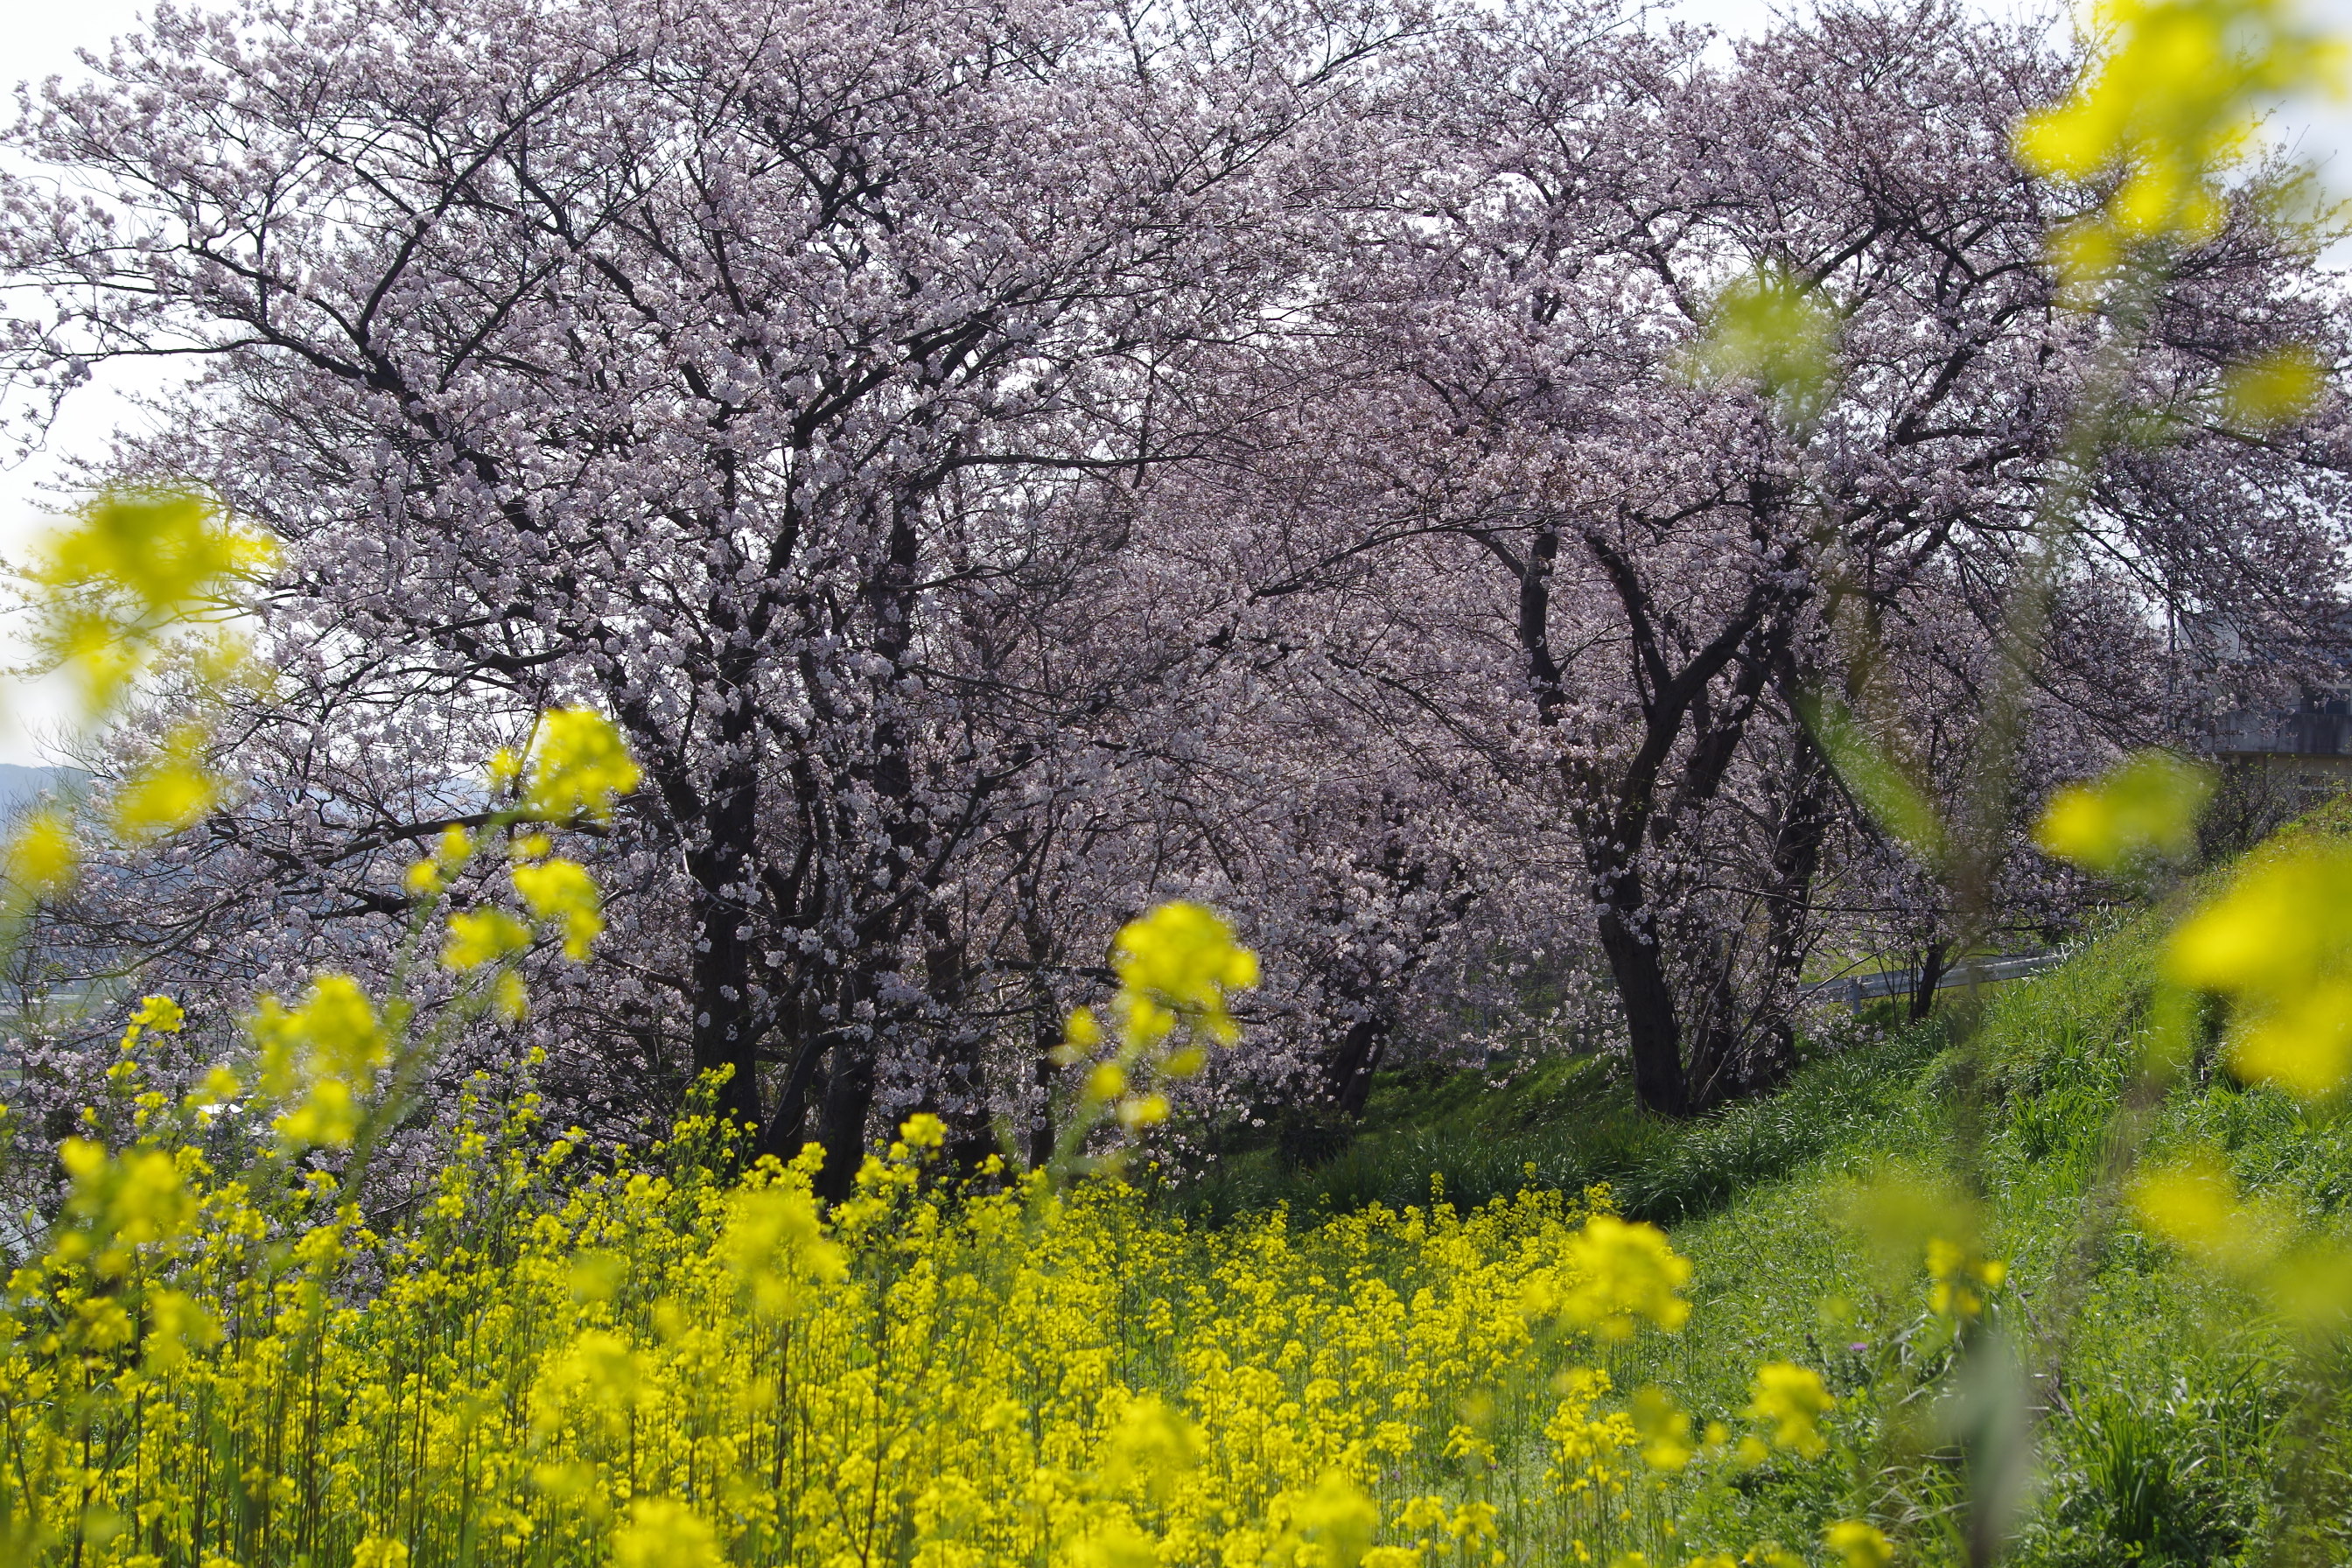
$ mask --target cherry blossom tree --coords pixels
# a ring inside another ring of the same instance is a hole
[[[613,922],[597,965],[533,978],[538,1012],[452,1057],[446,1087],[535,1047],[563,1101],[624,1127],[724,1069],[723,1109],[775,1152],[818,1136],[845,1183],[877,1110],[934,1110],[969,1163],[1009,1138],[1034,1160],[1051,1151],[1063,1017],[1106,984],[1105,947],[1121,921],[1170,896],[1216,903],[1265,955],[1265,984],[1240,1010],[1251,1042],[1194,1083],[1193,1121],[1291,1097],[1352,1112],[1391,1053],[1533,1034],[1594,975],[1610,992],[1570,1032],[1624,1044],[1643,1101],[1675,1114],[1769,1083],[1794,1058],[1798,977],[1820,943],[1937,948],[1934,870],[1840,781],[1818,715],[1848,714],[1921,792],[1956,803],[2006,603],[2107,322],[2057,296],[2044,236],[2084,201],[2021,170],[2011,129],[2067,87],[2072,58],[1947,4],[1825,8],[1730,52],[1606,0],[1504,11],[1370,1],[877,0],[758,8],[726,0],[488,0],[441,8],[310,0],[218,13],[165,9],[88,85],[26,98],[14,141],[55,173],[9,183],[0,247],[19,302],[1,346],[32,411],[96,358],[184,354],[208,368],[163,435],[121,455],[120,475],[198,477],[287,542],[286,569],[257,616],[275,678],[218,728],[239,792],[198,831],[88,883],[79,939],[226,994],[392,962],[406,861],[482,811],[481,761],[550,705],[593,703],[625,728],[647,784],[592,844]],[[2333,395],[2256,429],[2216,395],[2226,368],[2288,343],[2341,359],[2342,301],[2308,245],[2250,191],[2221,234],[2179,258],[2135,374],[2139,430],[2092,475],[2014,796],[2179,726],[2160,685],[2165,616],[2221,613],[2286,666],[2325,656],[2340,623],[2345,413]],[[2021,848],[2002,873],[2035,924],[2061,923],[2083,888],[2038,870]]]
[[[1829,7],[1706,66],[1694,39],[1555,11],[1470,34],[1435,61],[1412,116],[1433,140],[1386,235],[1352,249],[1355,275],[1333,291],[1332,402],[1301,419],[1322,434],[1323,483],[1290,488],[1336,499],[1319,524],[1299,523],[1301,570],[1353,594],[1372,554],[1484,596],[1489,646],[1507,634],[1517,670],[1500,704],[1491,656],[1465,688],[1420,678],[1425,699],[1512,746],[1572,828],[1645,1103],[1675,1113],[1775,1077],[1790,1060],[1789,993],[1803,956],[1840,789],[1800,714],[1818,700],[1873,708],[1892,735],[1907,717],[1877,690],[1895,622],[1967,633],[1930,654],[1950,676],[1935,699],[1969,712],[1990,647],[2106,323],[2057,298],[2042,247],[2073,202],[2013,163],[2011,128],[2066,87],[2073,63],[2032,37],[1931,4],[1889,10]],[[2093,479],[2093,516],[2061,601],[2111,606],[2122,563],[2137,614],[2198,595],[2250,606],[2277,647],[2311,647],[2340,603],[2345,427],[2340,404],[2323,401],[2282,433],[2231,428],[2215,390],[2228,366],[2291,342],[2341,358],[2341,306],[2301,237],[2254,191],[2224,233],[2174,268],[2136,391],[2155,439],[2123,446]],[[2145,727],[2127,699],[2147,648],[2109,614],[2061,611],[2063,687],[2117,738]],[[1428,669],[1424,647],[1400,626],[1396,645]]]
[[[839,1169],[861,1143],[880,1045],[895,1027],[958,1001],[933,902],[1005,799],[1087,719],[1177,658],[1201,633],[1175,601],[1096,640],[1082,626],[1126,525],[1133,476],[1198,439],[1192,360],[1259,334],[1297,273],[1286,258],[1345,165],[1345,112],[1360,64],[1411,25],[1380,7],[906,4],[782,7],[508,0],[443,9],[327,0],[216,14],[161,9],[150,31],[120,44],[98,80],[27,107],[16,141],[68,178],[12,187],[5,253],[62,311],[16,325],[16,364],[36,372],[111,354],[199,354],[211,369],[154,464],[202,476],[291,546],[285,590],[268,610],[273,649],[311,689],[304,719],[373,707],[383,744],[433,725],[493,729],[556,700],[593,700],[621,721],[649,777],[632,820],[678,871],[680,956],[642,967],[661,1011],[683,1014],[695,1070],[733,1069],[724,1108],[747,1125],[792,1131],[823,1067],[822,1119]],[[401,799],[385,821],[334,821],[334,858],[423,837],[458,814]],[[761,1067],[782,1053],[781,1100],[762,1102]]]

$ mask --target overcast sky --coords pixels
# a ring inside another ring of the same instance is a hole
[[[45,453],[15,468],[0,470],[0,553],[14,561],[55,504],[44,492],[57,479],[62,459],[104,453],[110,432],[140,415],[123,394],[169,385],[151,366],[106,375],[70,400]],[[132,26],[151,0],[0,0],[0,87],[82,71],[75,54],[83,47],[102,50],[107,40]],[[41,742],[62,712],[55,695],[0,677],[0,762],[31,763],[46,760]],[[2352,144],[2352,117],[2342,104],[2298,110],[2283,129],[2315,158]],[[1681,13],[1735,37],[1749,32],[1789,6],[1768,0],[1683,0]],[[2352,33],[2352,0],[2305,0],[2316,14],[2333,18],[2339,32]],[[2048,7],[2030,3],[2015,7],[2007,0],[1977,0],[1990,11],[2042,13]],[[0,665],[18,657],[0,623]],[[2339,173],[2338,187],[2352,186]]]

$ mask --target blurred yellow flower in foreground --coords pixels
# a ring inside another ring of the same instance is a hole
[[[1836,1405],[1815,1371],[1781,1361],[1760,1365],[1754,1378],[1748,1415],[1771,1427],[1772,1442],[1811,1459],[1827,1452],[1827,1443],[1819,1431],[1818,1420]]]
[[[2212,771],[2168,752],[2152,751],[2138,754],[2095,780],[2062,788],[2050,798],[2035,830],[2035,843],[2047,853],[2102,873],[2115,873],[2146,858],[2183,858],[2195,848],[2197,822],[2216,784]]]
[[[1680,1328],[1689,1316],[1690,1305],[1677,1293],[1691,1279],[1691,1264],[1673,1250],[1663,1232],[1645,1223],[1631,1223],[1600,1213],[1570,1238],[1563,1262],[1571,1283],[1549,1306],[1569,1322],[1610,1341],[1630,1338],[1638,1320],[1643,1318],[1670,1331]]]
[[[69,525],[38,542],[27,577],[36,585],[34,642],[41,656],[75,675],[90,717],[111,706],[161,642],[200,614],[225,614],[230,585],[274,564],[278,555],[273,542],[227,524],[216,504],[193,490],[125,489],[103,492],[81,508]]]
[[[2052,248],[2063,277],[2079,286],[2113,269],[2128,246],[2157,237],[2200,243],[2220,231],[2227,211],[2217,181],[2248,154],[2263,112],[2287,96],[2337,87],[2343,65],[2343,48],[2323,30],[2306,25],[2289,0],[2104,0],[2094,16],[2105,46],[2074,92],[2062,103],[2025,119],[2015,136],[2019,160],[2035,173],[2083,182],[2114,181],[2099,215],[2063,230]]]
[[[2228,1058],[2233,1070],[2251,1080],[2270,1082],[2309,1102],[2339,1096],[2352,1077],[2352,842],[2305,833],[2257,854],[2221,894],[2181,923],[2172,934],[2164,955],[2167,975],[2179,984],[2228,995],[2234,1003]]]
[[[1866,1521],[1846,1520],[1832,1522],[1824,1532],[1823,1544],[1848,1568],[1885,1568],[1893,1562],[1895,1554],[1893,1544],[1882,1531]]]
[[[538,739],[530,755],[523,805],[528,816],[547,821],[567,821],[582,816],[609,821],[615,799],[635,790],[642,773],[614,726],[603,715],[588,709],[553,709],[542,714]]]
[[[1228,991],[1253,988],[1260,979],[1255,953],[1235,943],[1231,927],[1214,912],[1199,904],[1173,900],[1120,929],[1115,942],[1111,962],[1122,985],[1122,998],[1136,1032],[1155,1038],[1169,1032],[1179,1015],[1196,1020],[1204,1032],[1221,1043],[1231,1043],[1236,1032],[1225,1003]]]

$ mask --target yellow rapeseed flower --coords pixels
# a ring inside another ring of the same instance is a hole
[[[5,891],[13,897],[37,897],[58,891],[71,878],[79,863],[79,850],[65,814],[54,809],[43,809],[27,816],[10,840],[0,861],[0,879],[5,879]]]
[[[772,1321],[788,1316],[809,1287],[840,1279],[846,1267],[839,1246],[824,1237],[814,1200],[804,1192],[772,1186],[744,1190],[730,1200],[726,1226],[720,1238],[718,1254],[761,1318]]]
[[[110,708],[160,641],[194,613],[218,607],[231,584],[268,567],[277,557],[270,541],[229,526],[211,500],[188,490],[125,489],[105,491],[84,505],[68,525],[37,542],[28,577],[36,585],[34,639],[41,654],[74,673],[91,715]]]
[[[617,730],[606,717],[589,709],[554,709],[543,713],[530,761],[523,807],[528,816],[544,821],[568,821],[583,816],[609,821],[615,799],[635,790],[641,773]]]
[[[1893,1544],[1875,1526],[1862,1521],[1842,1520],[1831,1523],[1823,1532],[1823,1544],[1848,1568],[1888,1568],[1895,1557]]]
[[[127,779],[111,801],[110,821],[115,832],[128,843],[143,843],[184,830],[209,812],[219,797],[219,783],[202,764],[198,756],[205,736],[200,729],[184,726],[169,738],[154,758]]]
[[[2352,842],[2305,837],[2259,854],[2221,895],[2178,926],[2166,944],[2165,963],[2168,977],[2186,986],[2229,994],[2235,1003],[2229,1055],[2231,1068],[2250,1079],[2271,1082],[2310,1102],[2335,1098],[2352,1081]]]
[[[1741,383],[1782,399],[1799,416],[1809,416],[1819,408],[1835,371],[1835,318],[1813,290],[1782,270],[1761,267],[1730,284],[1715,300],[1703,332],[1692,347],[1686,368],[1691,378],[1703,384]]]
[[[1985,1305],[1985,1292],[1997,1288],[2006,1277],[2006,1263],[1981,1257],[1972,1245],[1957,1242],[1939,1236],[1929,1237],[1926,1247],[1927,1268],[1931,1280],[1930,1309],[1938,1315],[1968,1321],[1981,1314]]]
[[[1133,1131],[1154,1126],[1165,1121],[1170,1114],[1171,1104],[1165,1096],[1157,1092],[1123,1099],[1118,1106],[1117,1116],[1122,1126]]]
[[[711,1525],[685,1503],[667,1498],[639,1498],[631,1502],[627,1521],[614,1533],[613,1552],[614,1568],[725,1568],[725,1560]]]
[[[196,1089],[194,1097],[200,1104],[217,1106],[235,1100],[244,1092],[243,1081],[234,1070],[224,1065],[215,1065],[208,1070]]]
[[[451,914],[447,923],[447,933],[441,957],[443,966],[458,973],[467,972],[526,951],[531,940],[528,926],[502,909],[489,908]]]
[[[2294,1237],[2292,1215],[2277,1205],[2242,1202],[2227,1166],[2211,1151],[2200,1151],[2184,1159],[2140,1173],[2130,1192],[2131,1205],[2144,1225],[2159,1238],[2217,1269],[2248,1279],[2257,1277],[2280,1258]]]
[[[1162,1398],[1148,1394],[1129,1400],[1106,1436],[1095,1473],[1095,1485],[1108,1496],[1134,1496],[1164,1504],[1174,1493],[1182,1478],[1198,1464],[1203,1454],[1202,1435],[1198,1426]]]
[[[2047,853],[2102,873],[2114,873],[2149,855],[2179,859],[2194,850],[2197,820],[2216,784],[2212,771],[2166,752],[2143,752],[2092,783],[2067,786],[2052,796],[2035,830],[2035,842]]]
[[[1120,929],[1111,954],[1131,1031],[1153,1039],[1167,1033],[1177,1016],[1192,1019],[1206,1035],[1224,1045],[1237,1034],[1226,1005],[1228,992],[1255,988],[1260,977],[1255,954],[1234,942],[1232,928],[1214,912],[1197,903],[1173,900]]]
[[[570,859],[553,858],[512,866],[510,875],[514,889],[536,921],[562,927],[565,955],[577,963],[587,959],[593,942],[604,929],[599,887],[583,867]]]
[[[420,1228],[373,1238],[320,1171],[278,1199],[211,1176],[193,1152],[112,1154],[88,1138],[58,1151],[75,1194],[45,1274],[57,1307],[15,1331],[3,1374],[23,1416],[9,1485],[48,1518],[88,1519],[87,1497],[143,1525],[139,1550],[193,1563],[199,1510],[266,1494],[290,1531],[321,1521],[386,1564],[392,1542],[478,1539],[497,1561],[698,1568],[736,1562],[856,1563],[866,1551],[943,1568],[1008,1563],[1147,1568],[1164,1563],[1372,1568],[1609,1562],[1674,1542],[1685,1489],[1644,1470],[1648,1449],[1690,1447],[1689,1421],[1653,1389],[1621,1405],[1605,1373],[1530,1322],[1525,1306],[1610,1273],[1601,1310],[1665,1318],[1685,1277],[1654,1232],[1584,1222],[1606,1195],[1531,1192],[1462,1212],[1449,1204],[1190,1226],[1114,1181],[977,1190],[926,1182],[913,1156],[947,1130],[910,1117],[897,1158],[871,1161],[848,1201],[822,1205],[811,1188],[820,1158],[761,1159],[732,1178],[686,1156],[715,1132],[707,1116],[680,1122],[674,1149],[638,1167],[617,1151],[575,1174],[524,1094],[502,1130],[459,1125],[442,1166],[414,1195]],[[283,1071],[291,1094],[330,1005],[276,1026],[303,1047]],[[131,1373],[125,1384],[86,1378],[93,1360]],[[1749,1568],[1791,1561],[1758,1546]]]
[[[2228,422],[2241,428],[2263,430],[2288,424],[2309,409],[2326,389],[2326,373],[2307,346],[2294,342],[2261,352],[2231,366],[2222,376],[2219,393]]]
[[[1379,1519],[1378,1507],[1345,1472],[1335,1468],[1325,1470],[1312,1489],[1286,1500],[1291,1528],[1305,1544],[1315,1550],[1318,1568],[1358,1568],[1370,1549]]]
[[[1569,1282],[1553,1305],[1563,1319],[1604,1339],[1620,1340],[1631,1337],[1640,1318],[1669,1331],[1679,1330],[1689,1315],[1689,1304],[1677,1294],[1691,1278],[1691,1264],[1673,1250],[1664,1233],[1654,1226],[1603,1215],[1595,1215],[1569,1241],[1562,1265]]]
[[[1631,1419],[1643,1444],[1643,1458],[1653,1468],[1678,1472],[1686,1466],[1694,1453],[1691,1417],[1678,1407],[1664,1390],[1652,1384],[1636,1389],[1630,1406]]]
[[[2102,0],[2094,16],[2105,47],[2066,101],[2025,119],[2015,136],[2019,159],[2035,173],[2083,182],[2113,181],[2100,215],[2063,236],[2053,255],[2071,284],[2086,284],[2115,265],[2125,247],[2167,236],[2197,244],[2217,233],[2226,215],[2219,181],[2248,154],[2262,114],[2288,95],[2336,86],[2343,50],[2325,34],[2305,25],[2289,0]]]
[[[390,1061],[390,1037],[363,989],[349,975],[328,973],[316,978],[300,1008],[289,1012],[274,997],[266,995],[246,1025],[259,1048],[264,1095],[286,1107],[272,1125],[281,1139],[293,1145],[348,1146],[358,1131],[362,1102],[374,1091],[377,1076]]]
[[[1827,1443],[1819,1430],[1818,1420],[1836,1405],[1815,1371],[1783,1361],[1760,1365],[1751,1386],[1751,1398],[1746,1413],[1752,1418],[1770,1426],[1772,1442],[1808,1458],[1817,1458],[1827,1451]]]

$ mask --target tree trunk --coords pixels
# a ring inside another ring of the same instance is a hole
[[[1742,943],[1724,932],[1714,936],[1702,973],[1692,978],[1700,999],[1684,1030],[1690,1042],[1685,1071],[1685,1104],[1693,1111],[1707,1109],[1738,1094],[1745,1086],[1743,1062],[1750,1044],[1738,1005],[1737,967]]]
[[[1039,882],[1033,875],[1020,885],[1021,927],[1029,964],[1031,1045],[1034,1088],[1038,1100],[1036,1114],[1028,1130],[1027,1160],[1030,1170],[1043,1169],[1054,1156],[1056,1131],[1053,1115],[1053,1089],[1059,1069],[1053,1056],[1062,1044],[1063,1021],[1049,973],[1060,948],[1041,911]],[[1013,840],[1016,850],[1026,857],[1029,846],[1025,831],[1019,831]]]
[[[1931,940],[1918,955],[1906,1012],[1907,1022],[1916,1025],[1930,1016],[1936,994],[1948,967],[1948,944],[1940,938]]]
[[[988,1112],[982,1054],[984,1032],[968,1017],[968,976],[965,948],[944,904],[933,900],[924,915],[926,977],[941,1050],[936,1087],[924,1106],[941,1117],[950,1129],[948,1152],[956,1169],[970,1173],[995,1148],[995,1139]]]
[[[762,1124],[757,1052],[764,1028],[753,1002],[753,913],[740,894],[756,860],[756,782],[746,748],[742,763],[730,766],[711,784],[704,826],[708,840],[688,860],[693,882],[691,910],[697,938],[690,970],[694,1012],[690,1035],[693,1068],[697,1077],[724,1069],[732,1073],[718,1097],[717,1110],[741,1129],[746,1149],[760,1147]]]
[[[875,1092],[875,1047],[869,1034],[855,1020],[852,1008],[845,1004],[842,1023],[835,1028],[823,1107],[820,1134],[825,1159],[814,1186],[818,1195],[834,1204],[848,1197],[868,1149],[866,1130]]]
[[[1740,1077],[1742,1089],[1752,1091],[1778,1084],[1794,1068],[1796,1054],[1795,1024],[1790,1002],[1803,959],[1812,910],[1811,897],[1831,822],[1831,778],[1825,756],[1801,723],[1792,727],[1790,785],[1775,836],[1767,889],[1767,952],[1760,1016]]]
[[[1625,1015],[1637,1096],[1643,1107],[1664,1115],[1679,1117],[1691,1113],[1681,1060],[1680,1027],[1671,988],[1654,936],[1632,929],[1624,913],[1614,903],[1604,903],[1597,918],[1599,934]]]
[[[797,1156],[805,1142],[812,1090],[818,1087],[827,1040],[815,1001],[805,993],[793,1001],[790,1007],[790,1037],[793,1043],[785,1076],[755,1147],[758,1152],[788,1161]]]
[[[870,752],[852,765],[850,774],[871,788],[882,835],[849,885],[861,900],[874,900],[856,923],[846,983],[833,1036],[822,1135],[827,1153],[818,1185],[821,1195],[836,1202],[848,1194],[866,1153],[878,1049],[894,1026],[908,1022],[882,1006],[884,961],[919,914],[927,888],[918,885],[924,832],[914,799],[913,737],[896,685],[905,671],[912,639],[921,496],[911,489],[893,500],[886,552],[866,586],[865,596],[873,618],[873,650],[882,663],[871,696],[875,716]]]
[[[1364,1016],[1352,1022],[1327,1060],[1325,1069],[1325,1087],[1329,1099],[1344,1117],[1358,1119],[1363,1114],[1373,1080],[1391,1036],[1391,1016],[1386,1007],[1375,1004]]]

